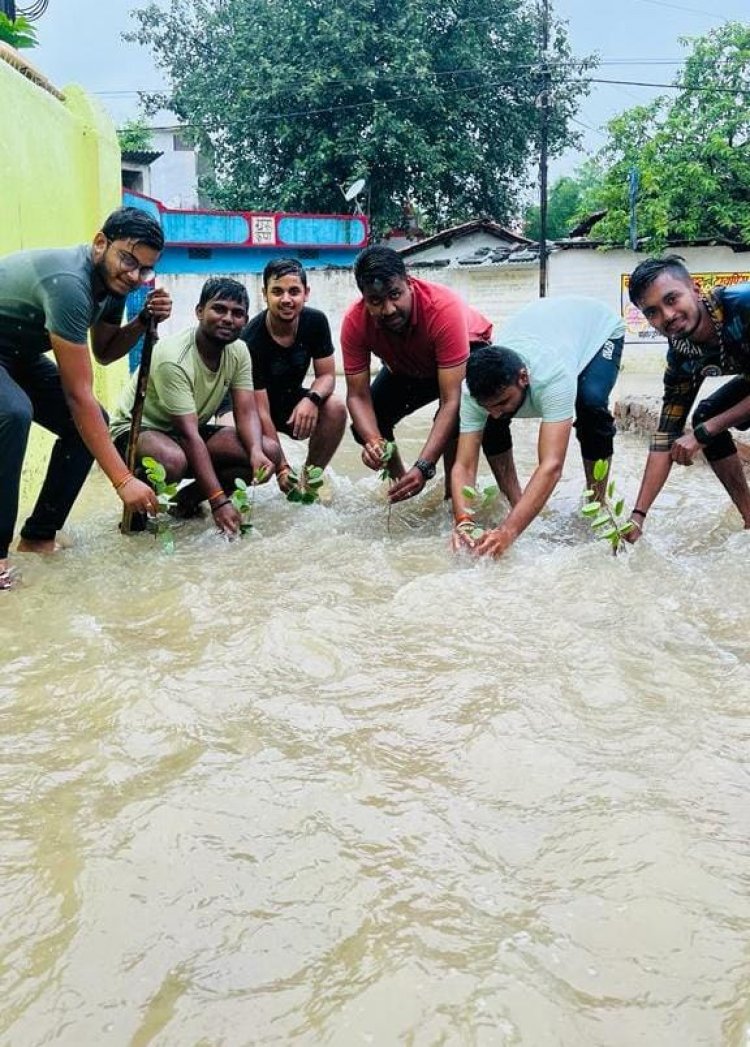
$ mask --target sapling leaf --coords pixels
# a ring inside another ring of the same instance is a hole
[[[598,482],[602,481],[606,476],[609,468],[606,460],[600,459],[595,462],[593,468],[593,477]]]
[[[245,480],[239,477],[235,479],[235,488],[240,491],[245,492],[248,490],[248,486]]]
[[[462,493],[464,497],[474,501],[478,497],[478,493],[474,487],[466,485],[462,487]]]
[[[607,487],[607,496],[610,500],[614,497],[615,486],[614,481],[610,481]]]
[[[484,488],[482,492],[482,498],[483,506],[485,506],[492,502],[499,494],[499,488],[497,484],[491,484]]]
[[[166,478],[166,470],[162,464],[150,456],[147,456],[142,459],[142,464],[144,465],[148,479],[154,483],[163,483]]]
[[[614,507],[614,514],[617,516],[621,516],[623,512],[624,506],[625,504],[624,499],[619,499]]]
[[[253,479],[253,483],[263,483],[266,479],[268,475],[268,470],[266,466],[261,466],[255,471]]]
[[[321,467],[315,466],[308,466],[306,471],[308,482],[318,481],[322,479],[324,471]]]
[[[287,500],[291,502],[302,502],[302,492],[299,491],[297,487],[292,487],[292,489],[288,492],[287,496]]]
[[[589,498],[593,498],[594,497],[596,492],[592,489],[586,489],[583,493],[583,497],[587,499]]]
[[[581,508],[582,513],[587,516],[592,516],[597,513],[601,507],[601,503],[597,501],[593,501],[588,503]]]
[[[607,514],[602,514],[594,519],[591,523],[592,528],[598,528],[606,524],[611,524],[611,517]]]
[[[629,520],[620,526],[619,530],[622,535],[630,532],[635,526],[634,522]]]
[[[303,504],[313,504],[317,500],[317,496],[314,492],[306,490],[301,493],[300,499]]]

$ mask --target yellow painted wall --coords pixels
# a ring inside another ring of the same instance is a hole
[[[0,53],[0,256],[20,249],[67,246],[90,241],[106,216],[120,204],[120,154],[114,127],[104,110],[75,85],[64,89],[63,101],[24,75]],[[25,505],[34,496],[43,478],[52,438],[35,426],[24,466],[22,501]],[[96,367],[95,387],[98,398],[107,406],[112,402],[127,373],[127,361],[104,368]]]

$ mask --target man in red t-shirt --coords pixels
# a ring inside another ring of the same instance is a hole
[[[386,442],[394,439],[394,424],[421,407],[439,399],[439,407],[426,441],[414,465],[407,470],[397,451],[389,460],[388,469],[393,481],[388,495],[392,502],[414,497],[435,474],[437,460],[445,451],[451,463],[457,437],[461,386],[471,345],[490,343],[493,325],[449,288],[408,276],[401,256],[392,249],[377,244],[362,251],[355,262],[354,276],[363,298],[349,308],[342,323],[341,342],[347,386],[347,405],[352,418],[354,438],[363,445],[362,460],[369,469],[377,470],[383,467],[382,453]],[[370,362],[372,353],[383,361],[383,366],[370,386]]]

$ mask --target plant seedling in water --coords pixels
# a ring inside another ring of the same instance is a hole
[[[386,440],[381,451],[381,468],[378,475],[381,481],[391,481],[392,479],[388,465],[396,452],[396,442],[391,440]],[[391,521],[392,503],[389,499],[387,511],[387,529],[389,536],[391,532]]]
[[[304,467],[301,478],[293,469],[289,471],[287,479],[291,486],[286,496],[288,501],[300,504],[312,504],[319,501],[319,489],[323,483],[324,470],[320,466],[309,465]]]
[[[462,493],[465,499],[471,504],[466,507],[466,512],[472,516],[477,512],[485,508],[493,502],[499,493],[498,485],[490,485],[479,491],[474,487],[466,485],[462,487]],[[464,531],[471,540],[475,541],[484,534],[484,529],[473,520],[469,520],[459,525],[459,529]]]
[[[616,497],[614,481],[609,481],[602,501],[596,500],[596,492],[589,488],[584,493],[585,503],[580,512],[589,520],[596,537],[609,541],[614,556],[625,547],[624,537],[634,526],[632,521],[624,520],[624,499]],[[604,481],[609,471],[609,462],[600,459],[595,462],[593,468],[593,479],[598,483]]]
[[[389,469],[389,464],[396,451],[396,446],[395,441],[390,440],[386,440],[381,451],[381,468],[378,475],[381,481],[389,481],[391,477]]]
[[[252,530],[253,526],[252,516],[254,511],[255,499],[255,487],[266,479],[268,472],[265,467],[261,467],[254,475],[253,483],[249,484],[242,478],[235,478],[235,489],[231,496],[232,505],[241,516],[240,531],[240,536],[243,537]]]
[[[173,553],[175,547],[173,531],[168,511],[174,505],[178,487],[176,483],[166,484],[166,470],[160,462],[149,456],[142,458],[142,463],[148,481],[154,489],[160,509],[159,513],[154,517],[147,517],[147,527],[154,532],[156,538],[160,538],[164,549],[169,553]]]

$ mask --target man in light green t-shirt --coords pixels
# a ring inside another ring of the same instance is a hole
[[[624,339],[624,322],[602,303],[582,295],[540,299],[527,305],[500,329],[497,345],[478,348],[470,355],[461,402],[459,445],[451,479],[454,520],[453,547],[469,546],[479,555],[501,556],[541,511],[559,481],[572,429],[576,429],[589,487],[596,487],[592,472],[595,460],[611,458],[615,425],[609,409],[609,397],[618,375]],[[463,489],[475,483],[480,447],[484,450],[499,486],[512,508],[500,525],[488,531],[475,542],[472,538],[473,525]],[[512,417],[540,418],[537,466],[523,491],[519,483],[513,460],[510,426]]]
[[[277,468],[281,453],[280,445],[263,436],[254,395],[251,364],[246,345],[237,338],[248,318],[248,295],[244,286],[231,278],[211,278],[204,284],[196,310],[198,325],[161,340],[154,348],[137,449],[138,457],[152,456],[165,467],[168,482],[176,482],[191,474],[196,479],[195,490],[187,497],[187,505],[208,500],[218,530],[230,536],[238,534],[241,519],[227,495],[238,476],[249,482],[263,469],[267,480]],[[116,446],[125,448],[129,432],[137,378],[134,374],[114,413],[109,427]],[[231,396],[235,426],[210,425],[227,391]]]

